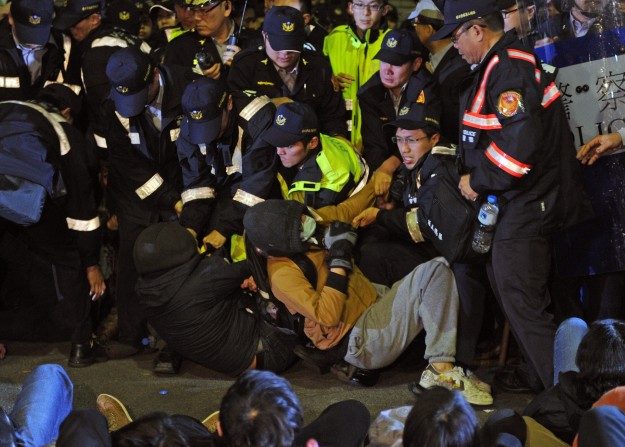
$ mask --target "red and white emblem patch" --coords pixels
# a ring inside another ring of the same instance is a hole
[[[498,113],[503,116],[509,118],[514,116],[520,111],[524,111],[524,108],[521,94],[516,91],[505,91],[499,95],[497,107]]]

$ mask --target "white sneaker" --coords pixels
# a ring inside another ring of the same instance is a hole
[[[418,385],[426,389],[436,386],[441,386],[453,390],[460,391],[470,404],[477,405],[490,405],[494,402],[491,394],[478,388],[465,374],[461,367],[455,367],[451,370],[440,373],[434,369],[433,365],[429,365],[423,372]]]
[[[465,369],[465,374],[474,386],[483,391],[487,393],[492,394],[492,390],[490,385],[482,380],[470,370],[469,369]]]

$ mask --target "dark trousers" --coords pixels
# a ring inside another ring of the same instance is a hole
[[[490,259],[487,265],[487,271],[494,293],[527,360],[530,367],[537,373],[545,388],[549,388],[553,382],[553,346],[556,327],[552,316],[547,310],[550,303],[550,296],[547,289],[551,261],[550,242],[544,237],[529,238],[495,241],[492,246]]]
[[[118,216],[119,226],[119,242],[117,288],[117,305],[119,320],[119,342],[139,346],[145,332],[146,318],[135,291],[136,284],[138,276],[133,257],[133,250],[135,242],[141,232],[147,227],[124,218],[123,216]]]
[[[39,254],[17,236],[8,232],[0,235],[0,261],[4,263],[6,269],[3,289],[12,295],[9,299],[11,308],[0,313],[0,339],[31,341],[49,341],[70,339],[73,343],[85,343],[90,340],[91,332],[89,285],[77,252],[72,257],[66,252],[62,262],[49,259],[46,255]]]
[[[262,345],[262,354],[256,358],[262,360],[257,364],[257,368],[277,372],[281,372],[287,369],[299,359],[292,351],[299,342],[299,338],[296,333],[290,330],[273,326],[263,320],[260,324],[260,337]]]
[[[56,447],[111,447],[111,439],[108,430],[106,419],[96,409],[83,409],[73,411],[60,426],[59,436],[56,443]]]
[[[369,428],[370,422],[370,413],[366,406],[360,402],[355,400],[346,400],[331,405],[324,410],[319,417],[309,424],[301,429],[297,435],[294,443],[294,447],[305,446],[307,441],[312,438],[316,440],[321,447],[358,447],[362,445]]]
[[[625,413],[619,408],[612,406],[602,406],[588,410],[581,418],[578,433],[579,447],[612,447],[625,445]]]

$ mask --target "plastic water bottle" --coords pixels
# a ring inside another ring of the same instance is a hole
[[[479,226],[475,230],[472,241],[472,247],[475,252],[482,254],[487,253],[491,247],[496,223],[499,210],[497,202],[497,197],[493,195],[489,195],[486,202],[483,203],[479,211],[478,216]]]

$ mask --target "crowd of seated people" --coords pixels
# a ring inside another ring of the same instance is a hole
[[[625,130],[593,138],[576,153],[554,73],[546,71],[528,44],[538,45],[619,25],[621,14],[608,14],[609,5],[579,1],[551,18],[545,31],[536,24],[537,4],[487,0],[418,1],[406,27],[392,29],[393,7],[384,0],[348,0],[344,19],[307,0],[276,0],[260,5],[229,0],[69,0],[61,7],[51,0],[12,0],[0,24],[0,340],[70,341],[69,368],[154,352],[154,372],[176,375],[184,358],[238,379],[223,398],[216,427],[183,415],[149,414],[132,422],[122,403],[110,395],[98,400],[99,411],[71,410],[72,385],[62,368],[47,365],[32,372],[12,411],[0,414],[0,436],[10,445],[102,445],[361,445],[367,435],[373,445],[429,446],[524,445],[531,438],[544,445],[585,444],[594,429],[608,446],[624,424],[620,402],[625,331],[618,312],[587,323],[554,309],[549,293],[565,280],[554,267],[552,237],[592,215],[580,179],[581,168],[622,147]],[[420,405],[388,413],[370,427],[369,413],[361,403],[349,400],[331,406],[305,427],[300,403],[287,381],[277,376],[299,361],[318,374],[329,373],[351,386],[372,387],[421,334],[426,342],[418,361],[419,373],[410,387]],[[473,371],[478,353],[506,325],[518,346],[520,365],[501,369],[489,383]],[[538,394],[522,414],[498,411],[481,429],[471,406],[492,406],[497,391],[523,391]],[[497,203],[498,220],[478,228],[478,213],[485,202]],[[486,253],[477,254],[471,242],[476,227],[485,233]],[[397,417],[403,430],[388,432],[383,423]],[[611,302],[624,299],[625,288],[613,287]],[[262,15],[260,26],[240,26]]]

